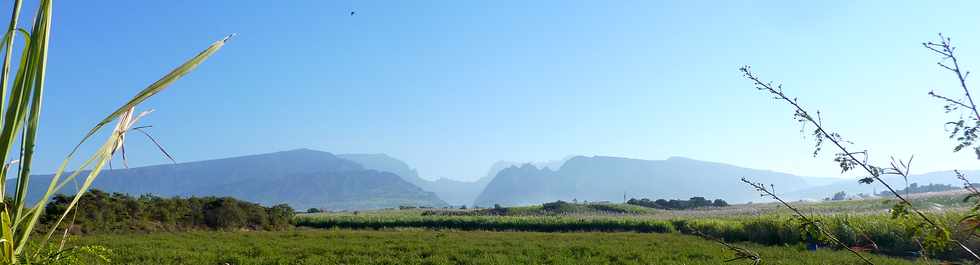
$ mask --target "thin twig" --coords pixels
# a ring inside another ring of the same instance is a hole
[[[760,78],[751,71],[749,66],[745,66],[740,69],[745,77],[753,82],[757,89],[766,91],[775,96],[775,98],[786,102],[792,106],[795,110],[795,114],[799,122],[805,122],[815,127],[815,134],[821,139],[828,140],[841,151],[840,155],[846,157],[847,161],[841,161],[845,171],[849,169],[847,166],[858,166],[866,171],[871,176],[861,181],[870,183],[872,179],[880,183],[902,203],[906,204],[908,208],[923,220],[935,229],[944,230],[938,223],[930,218],[923,212],[913,207],[911,202],[899,193],[889,184],[881,178],[881,174],[896,174],[908,178],[908,170],[905,171],[895,168],[890,171],[886,171],[881,168],[870,165],[867,161],[867,157],[859,160],[855,155],[862,152],[850,152],[843,144],[839,134],[829,132],[802,107],[795,98],[791,99],[782,92],[781,86],[775,86],[771,83],[761,81]],[[954,242],[980,262],[980,257],[961,242],[951,239]]]
[[[852,249],[822,227],[821,227],[819,222],[814,221],[813,219],[802,213],[802,212],[785,201],[766,188],[765,184],[752,182],[743,177],[741,181],[748,184],[757,190],[763,193],[762,195],[776,200],[791,210],[803,221],[805,225],[812,225],[833,243],[838,246],[847,250],[858,257],[863,261],[868,264],[874,265],[874,263],[868,258],[856,251]]]
[[[943,59],[947,59],[951,60],[953,66],[951,67],[939,62],[936,64],[956,74],[958,80],[962,89],[963,89],[969,104],[964,104],[946,97],[942,97],[932,93],[930,94],[953,103],[958,103],[963,106],[969,108],[973,113],[975,118],[980,122],[980,114],[965,81],[970,72],[961,70],[958,60],[954,54],[955,48],[952,46],[950,38],[944,36],[940,33],[939,35],[940,43],[927,42],[922,44],[924,47],[934,52],[943,56]]]

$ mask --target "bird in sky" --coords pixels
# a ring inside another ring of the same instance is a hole
[[[356,13],[356,11],[351,11],[350,14],[350,16],[354,16]]]

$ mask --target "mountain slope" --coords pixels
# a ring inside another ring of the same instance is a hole
[[[364,167],[364,168],[388,172],[401,176],[404,180],[416,185],[420,185],[420,183],[425,183],[430,181],[421,178],[416,170],[403,161],[385,154],[336,154],[337,157],[357,163]]]
[[[203,161],[104,171],[96,180],[93,187],[107,191],[134,194],[153,194],[163,196],[230,196],[267,205],[285,203],[297,209],[322,208],[337,210],[368,209],[396,207],[403,205],[440,207],[447,205],[435,195],[405,181],[395,174],[367,169],[357,163],[337,157],[330,153],[306,149]],[[52,175],[32,176],[30,197],[36,199],[46,187]]]
[[[462,181],[443,178],[435,180],[428,180],[420,177],[415,169],[411,168],[408,164],[400,160],[384,154],[340,154],[339,157],[355,162],[366,168],[381,171],[390,172],[401,176],[404,180],[417,186],[426,191],[434,192],[439,198],[452,205],[469,205],[483,189],[489,181],[489,179],[481,179],[477,181]]]
[[[725,164],[675,157],[665,160],[645,160],[597,156],[591,157],[577,156],[568,160],[558,170],[542,169],[532,165],[514,166],[500,171],[474,203],[478,206],[534,204],[557,200],[622,201],[624,197],[669,198],[684,199],[696,196],[712,198],[722,198],[731,202],[743,202],[759,199],[758,193],[740,181],[740,177],[746,177],[754,181],[774,184],[778,188],[787,189],[805,188],[803,178],[789,174],[744,168]]]

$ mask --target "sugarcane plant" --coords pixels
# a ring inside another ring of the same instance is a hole
[[[9,201],[4,199],[0,213],[0,264],[44,263],[43,259],[52,255],[40,255],[42,247],[33,247],[27,242],[38,242],[42,245],[48,244],[55,233],[74,209],[82,195],[86,192],[104,167],[122,147],[126,134],[139,128],[135,125],[147,112],[136,112],[136,106],[163,90],[175,81],[191,71],[221,48],[231,36],[221,39],[148,86],[96,124],[67,155],[56,170],[41,198],[30,202],[27,196],[31,175],[31,168],[43,99],[48,52],[52,21],[52,0],[40,0],[29,31],[18,26],[23,0],[14,0],[11,17],[0,46],[4,54],[0,73],[0,152],[0,161],[6,161],[0,169],[0,198],[11,197]],[[74,190],[71,202],[42,238],[31,238],[50,198],[70,183],[81,184]],[[103,144],[85,161],[69,170],[68,165],[79,152],[82,145],[98,134],[111,122],[117,122]],[[14,185],[13,194],[5,194],[9,185]],[[15,44],[22,46],[18,53],[14,53]],[[15,61],[16,71],[10,71]],[[21,42],[16,41],[18,36],[22,38]]]

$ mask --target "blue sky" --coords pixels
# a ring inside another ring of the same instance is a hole
[[[802,137],[789,109],[755,90],[736,70],[746,63],[765,78],[784,82],[786,91],[822,112],[827,124],[882,161],[889,156],[917,155],[914,171],[980,168],[971,153],[953,154],[942,123],[951,118],[926,94],[931,88],[951,94],[958,92],[953,76],[933,65],[938,58],[918,45],[943,32],[955,39],[966,68],[980,70],[979,5],[972,1],[954,1],[935,6],[923,1],[812,1],[808,3],[776,1],[230,1],[57,1],[50,57],[50,71],[35,172],[50,172],[89,127],[140,89],[215,40],[233,32],[239,35],[201,68],[142,106],[157,109],[144,123],[180,162],[308,147],[338,153],[387,153],[416,166],[424,177],[479,178],[495,160],[555,160],[571,154],[619,156],[652,159],[680,156],[813,176],[840,176],[830,156],[810,157],[810,139]],[[167,162],[140,136],[130,139],[129,152],[132,165],[147,165]]]

